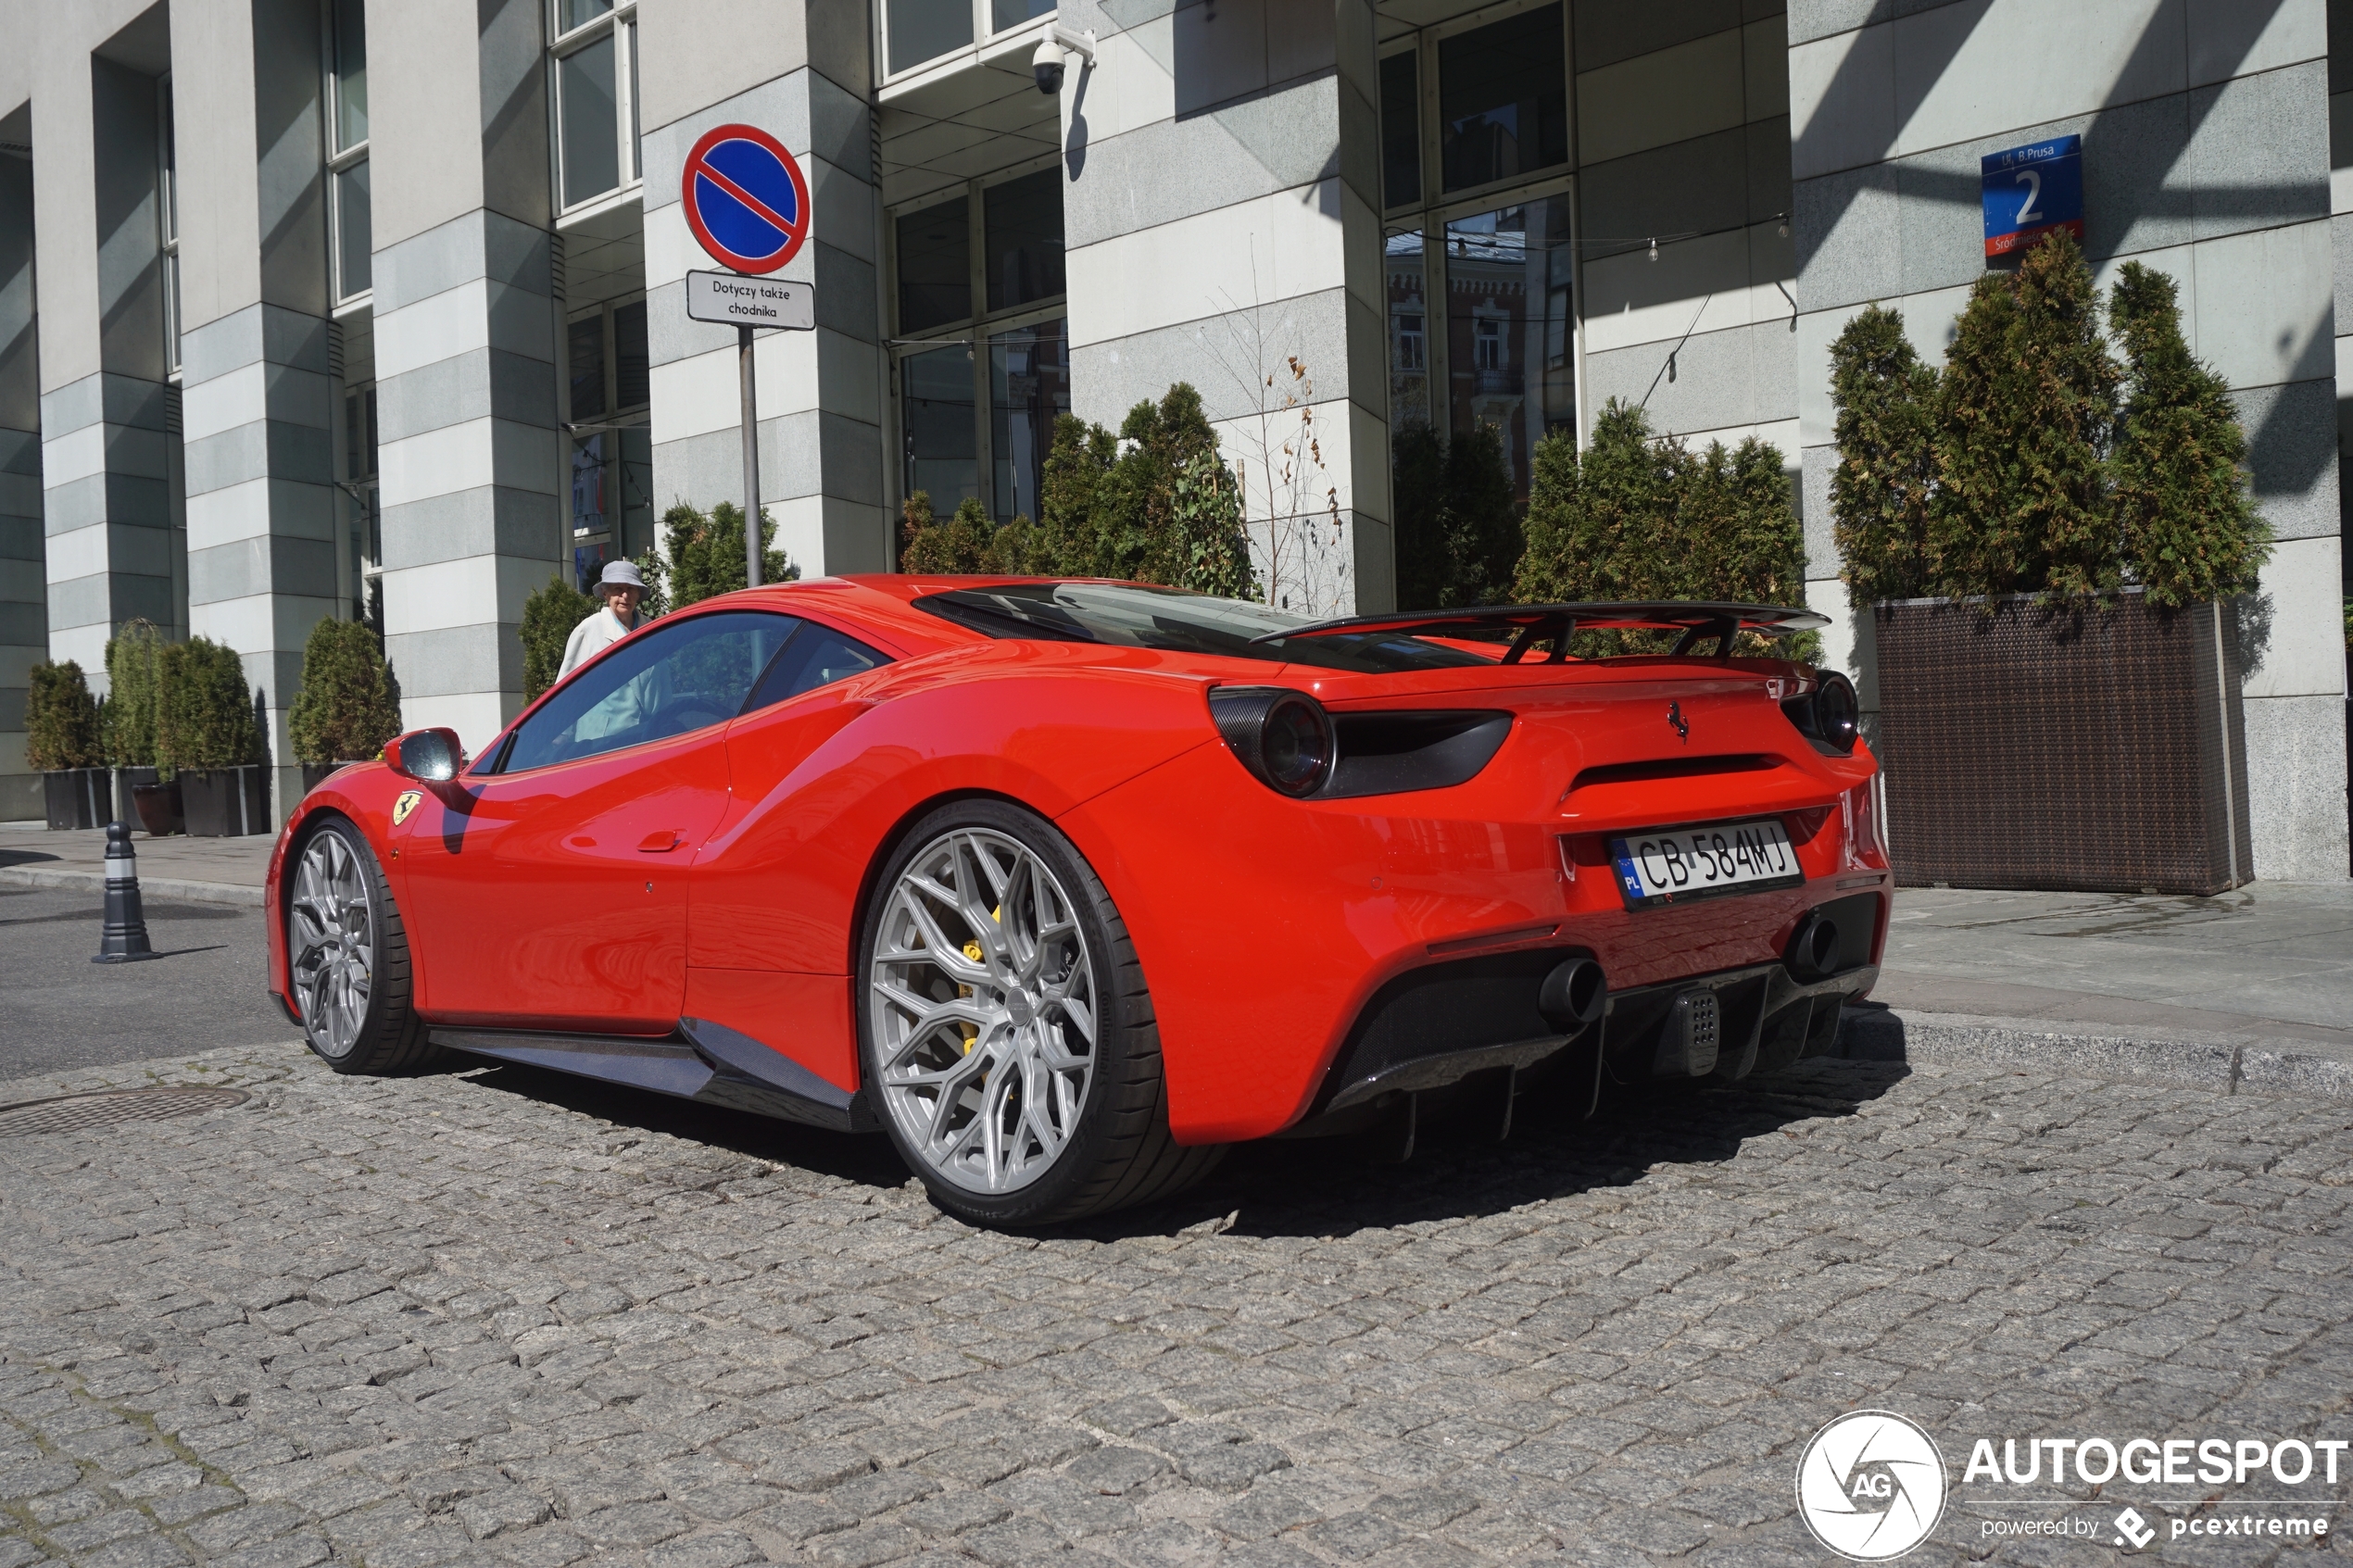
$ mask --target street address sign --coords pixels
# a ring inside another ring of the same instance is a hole
[[[689,271],[686,275],[686,313],[690,320],[767,329],[812,330],[814,326],[813,286],[808,283],[713,271]]]
[[[2053,230],[2065,229],[2080,242],[2084,232],[2081,136],[2070,134],[1983,157],[1982,160],[1982,192],[1985,257],[1992,258],[2021,250]]]
[[[785,266],[806,242],[812,223],[809,184],[797,160],[783,144],[766,132],[746,124],[724,124],[706,132],[692,145],[682,173],[682,197],[688,225],[704,250],[723,266],[741,273],[768,274]]]

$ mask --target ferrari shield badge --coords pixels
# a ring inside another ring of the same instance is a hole
[[[403,792],[395,802],[391,818],[395,825],[403,824],[422,797],[422,791],[412,789]]]

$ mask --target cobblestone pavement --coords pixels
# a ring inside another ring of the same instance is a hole
[[[719,1568],[754,1562],[1061,1563],[1830,1562],[1793,1512],[1795,1459],[1821,1423],[1857,1405],[1899,1410],[1936,1436],[1954,1478],[1979,1436],[2347,1436],[2353,1107],[1975,1071],[1833,1062],[1734,1091],[1626,1105],[1579,1132],[1523,1130],[1510,1145],[1445,1144],[1402,1168],[1303,1143],[1245,1148],[1187,1200],[1038,1238],[975,1232],[936,1212],[879,1145],[660,1104],[521,1069],[462,1070],[391,1082],[336,1078],[294,1048],[269,1047],[0,1086],[0,1103],[111,1082],[236,1082],[256,1092],[238,1109],[101,1132],[0,1137],[0,1568],[59,1559],[90,1568],[645,1564]],[[2108,1544],[1994,1538],[1965,1501],[1908,1562],[2106,1562]],[[2168,1561],[2301,1561],[2341,1549],[2160,1535],[2149,1551]],[[2347,1486],[2261,1487],[2247,1495],[2343,1503]],[[2140,1502],[2161,1530],[2184,1508]]]

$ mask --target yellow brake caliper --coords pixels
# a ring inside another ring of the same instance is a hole
[[[985,962],[986,956],[977,939],[967,942],[963,947],[963,955],[971,961],[976,964]],[[978,1030],[975,1024],[967,1022],[960,1026],[964,1030],[963,1054],[969,1055],[976,1044]],[[960,998],[968,998],[975,994],[972,985],[960,984],[957,988]],[[991,921],[1001,925],[1001,906],[991,913]]]

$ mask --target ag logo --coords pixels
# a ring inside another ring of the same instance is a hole
[[[397,798],[393,808],[392,819],[395,825],[403,824],[423,797],[422,791],[412,789],[403,792]]]
[[[1833,1552],[1856,1562],[1883,1562],[1904,1555],[1925,1540],[1940,1518],[1945,1501],[1946,1474],[1940,1452],[1923,1429],[1904,1417],[1886,1411],[1860,1411],[1834,1419],[1815,1435],[1801,1457],[1795,1484],[1801,1515],[1816,1537]]]

